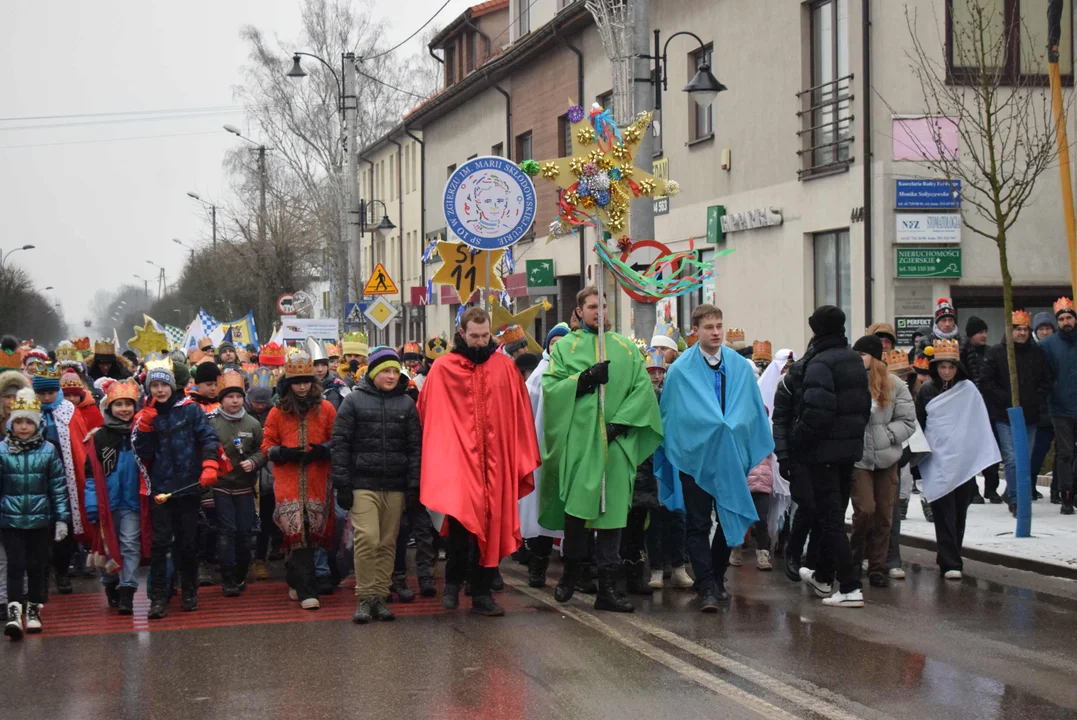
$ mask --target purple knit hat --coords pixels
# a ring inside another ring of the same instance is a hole
[[[378,373],[384,370],[391,368],[401,369],[401,364],[400,357],[393,348],[385,346],[379,346],[372,349],[367,360],[367,377],[371,383]]]

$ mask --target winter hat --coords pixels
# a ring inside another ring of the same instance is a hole
[[[563,322],[556,325],[548,332],[543,345],[544,349],[547,353],[554,340],[567,335],[570,331],[568,324]]]
[[[897,346],[897,340],[895,330],[891,324],[883,322],[877,322],[868,327],[866,334],[874,335],[884,339],[889,339],[893,345]]]
[[[271,402],[273,390],[269,387],[261,386],[252,386],[246,395],[249,402],[254,403],[268,404]]]
[[[79,375],[73,371],[69,370],[63,373],[60,382],[61,390],[65,396],[70,394],[73,395],[80,395],[85,392],[86,387]]]
[[[878,361],[882,361],[883,348],[881,339],[875,335],[866,335],[859,339],[853,346],[853,350],[859,353],[864,353],[869,355]]]
[[[380,346],[372,349],[368,358],[367,369],[367,377],[372,382],[379,373],[390,368],[396,368],[399,372],[401,365],[399,356],[393,348],[384,346]]]
[[[214,362],[202,362],[196,366],[193,374],[194,382],[197,384],[208,382],[216,382],[221,375],[219,367]]]
[[[422,348],[420,344],[416,342],[408,342],[403,345],[402,352],[402,360],[407,361],[414,361],[421,362],[423,359],[422,352]]]
[[[184,363],[174,362],[173,367],[173,372],[177,386],[180,387],[186,387],[191,379],[191,373],[189,367]]]
[[[949,317],[955,320],[956,323],[957,317],[956,312],[949,298],[938,298],[934,316],[936,324],[941,319],[945,317]]]
[[[1036,314],[1033,321],[1032,327],[1033,333],[1041,327],[1047,325],[1053,328],[1055,327],[1055,320],[1053,315],[1049,312],[1044,311]]]
[[[19,390],[26,388],[30,388],[30,381],[21,372],[5,372],[0,375],[0,397],[9,397],[14,398]]]
[[[537,367],[541,358],[539,355],[532,353],[525,353],[515,358],[514,362],[522,374],[528,374],[534,371]]]
[[[34,368],[31,381],[34,393],[60,391],[60,373],[56,368],[43,365],[39,365]]]
[[[236,349],[235,345],[231,342],[226,341],[222,341],[220,345],[218,346],[217,351],[218,356],[225,351],[229,350],[236,354]]]
[[[815,334],[820,336],[831,335],[844,335],[846,318],[845,313],[838,307],[831,305],[825,305],[816,309],[809,319],[809,325]]]
[[[31,420],[36,425],[40,425],[42,417],[41,410],[41,405],[34,391],[28,388],[24,388],[19,390],[11,406],[11,412],[8,419],[9,427],[14,420],[22,418]]]
[[[171,362],[169,359],[158,356],[153,358],[147,358],[146,363],[147,371],[145,379],[145,387],[148,392],[152,383],[158,381],[166,383],[174,392],[176,389],[176,381]]]
[[[965,331],[966,337],[971,337],[989,329],[986,322],[977,316],[970,316],[966,324]]]

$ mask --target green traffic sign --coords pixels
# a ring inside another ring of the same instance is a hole
[[[706,242],[710,244],[718,244],[724,242],[725,239],[721,224],[721,219],[725,214],[725,207],[721,205],[707,207],[707,221],[706,225],[707,229]]]
[[[960,278],[962,274],[962,248],[911,247],[913,248],[897,247],[897,278]]]
[[[527,288],[537,288],[554,287],[557,285],[554,269],[553,259],[540,259],[536,260],[526,260]]]

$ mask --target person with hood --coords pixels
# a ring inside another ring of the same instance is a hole
[[[884,353],[888,353],[896,347],[897,341],[895,330],[891,324],[883,322],[877,322],[868,327],[866,335],[875,336],[881,341]]]
[[[65,399],[71,402],[80,417],[87,432],[92,431],[104,425],[104,419],[101,410],[94,401],[93,397],[80,377],[75,372],[65,371],[61,378],[61,391]]]
[[[631,613],[635,608],[617,588],[621,532],[627,523],[637,468],[661,443],[661,416],[653,388],[637,346],[625,336],[605,331],[605,360],[599,358],[598,326],[600,314],[608,325],[604,296],[594,287],[586,287],[577,294],[577,304],[573,314],[579,327],[552,346],[550,364],[543,375],[544,441],[543,466],[555,468],[557,483],[544,483],[539,500],[539,523],[549,530],[564,530],[564,571],[554,593],[557,602],[568,602],[592,555],[598,567],[599,586],[594,609]]]
[[[983,366],[986,360],[988,348],[988,324],[977,316],[970,316],[966,324],[966,339],[961,344],[961,359],[972,383],[978,385]],[[999,468],[997,464],[983,470],[984,480],[984,493],[981,497],[978,487],[972,499],[972,504],[983,504],[985,499],[993,504],[1001,504],[1003,500],[998,493],[1000,481]]]
[[[333,483],[339,506],[349,511],[354,534],[354,558],[357,607],[352,619],[356,624],[393,620],[395,616],[386,606],[384,600],[389,594],[396,553],[396,539],[408,494],[419,490],[422,449],[422,432],[415,403],[406,393],[406,384],[400,382],[401,368],[399,356],[390,347],[376,347],[370,352],[366,373],[343,403],[333,425],[332,436]]]
[[[103,405],[103,424],[92,436],[88,465],[97,488],[99,525],[104,547],[103,566],[101,576],[109,607],[117,609],[120,615],[133,615],[133,599],[138,587],[137,572],[143,558],[149,556],[149,512],[148,499],[142,492],[143,483],[132,443],[132,425],[142,390],[134,379],[111,382],[108,387]]]
[[[492,585],[501,559],[519,549],[521,542],[518,500],[533,490],[532,474],[540,463],[534,421],[524,382],[511,359],[499,351],[492,339],[490,314],[474,306],[463,313],[451,352],[438,357],[431,367],[419,397],[418,410],[423,430],[420,502],[431,511],[444,515],[448,533],[442,605],[447,609],[458,608],[460,588],[467,579],[470,588],[472,613],[488,616],[503,616],[504,610],[492,598]]]
[[[1041,412],[1036,434],[1035,443],[1032,447],[1032,459],[1030,469],[1033,493],[1033,501],[1042,498],[1042,494],[1038,492],[1037,485],[1039,473],[1047,457],[1054,442],[1054,431],[1049,411]],[[1053,314],[1045,311],[1034,315],[1032,327],[1034,342],[1042,346],[1043,341],[1056,333]],[[1051,504],[1060,504],[1061,500],[1058,490],[1058,472],[1056,463],[1051,474],[1050,497]]]
[[[723,313],[717,306],[702,303],[692,311],[691,325],[699,340],[667,370],[661,397],[661,426],[669,429],[654,455],[654,473],[658,477],[660,501],[668,509],[686,514],[686,545],[691,561],[702,613],[715,613],[730,597],[724,586],[731,548],[741,545],[748,529],[759,519],[748,484],[748,473],[775,450],[770,425],[757,382],[754,364],[723,342]],[[718,521],[711,540],[712,512]]]
[[[775,452],[770,456],[771,468],[771,489],[769,506],[766,511],[768,519],[768,536],[777,538],[774,548],[774,555],[785,554],[788,574],[788,556],[787,549],[792,523],[789,511],[792,504],[791,490],[788,482],[778,471],[778,451],[779,438],[775,435]],[[757,382],[767,415],[771,420],[772,435],[774,432],[774,420],[775,404],[780,385],[784,383],[785,376],[798,358],[792,349],[784,348],[778,351]],[[789,577],[799,583],[799,573],[800,553],[804,549],[802,540],[796,559],[796,568]]]
[[[148,618],[152,620],[165,618],[170,597],[167,572],[170,556],[180,575],[183,611],[191,612],[198,608],[198,523],[201,491],[217,482],[220,442],[202,409],[177,390],[170,360],[165,358],[147,361],[145,388],[150,398],[136,418],[132,441],[136,456],[146,475],[149,494],[171,496],[163,503],[154,502],[151,508],[152,534],[149,584],[151,596]]]
[[[34,634],[42,632],[41,609],[45,599],[45,580],[50,546],[66,537],[71,519],[62,461],[56,447],[46,440],[39,401],[32,390],[24,388],[16,396],[6,428],[7,434],[0,446],[0,533],[7,556],[7,597],[5,635],[15,641],[21,640],[24,632]]]
[[[1074,515],[1074,458],[1077,441],[1077,309],[1071,299],[1063,297],[1054,303],[1054,310],[1059,332],[1045,339],[1041,344],[1054,380],[1049,398],[1048,407],[1055,433],[1056,463],[1059,479],[1059,491],[1062,503],[1061,515]]]
[[[117,380],[128,379],[131,375],[116,358],[116,348],[113,342],[101,339],[94,344],[94,354],[89,369],[89,375],[95,381],[107,377]]]
[[[337,413],[330,403],[322,398],[321,386],[315,382],[313,363],[306,352],[296,351],[288,355],[284,368],[284,376],[278,384],[279,405],[271,409],[265,423],[261,450],[273,465],[275,503],[274,520],[283,533],[283,548],[288,552],[287,577],[290,599],[299,601],[304,610],[315,610],[321,607],[317,594],[314,548],[328,549],[332,544],[335,508],[329,477],[331,471],[330,452],[331,432]]]
[[[963,563],[961,553],[968,508],[976,486],[976,475],[984,466],[1001,461],[1001,455],[992,433],[989,415],[981,395],[971,382],[960,358],[960,344],[955,340],[936,340],[932,347],[924,349],[930,360],[930,380],[922,385],[915,399],[917,417],[932,453],[918,465],[921,472],[924,498],[930,504],[936,532],[937,553],[936,561],[945,579],[958,580],[962,578]]]
[[[528,562],[529,587],[540,588],[545,586],[547,569],[555,538],[564,538],[562,530],[547,530],[538,523],[538,499],[543,487],[543,482],[556,483],[555,467],[541,466],[534,471],[533,476],[535,490],[519,500],[520,530],[530,554]],[[551,348],[571,331],[567,323],[561,322],[549,330],[543,345],[543,354],[537,366],[525,382],[530,400],[539,451],[544,453],[545,441],[543,436],[544,420],[543,395],[543,376],[549,366]]]
[[[859,353],[868,375],[872,402],[871,414],[864,436],[864,455],[855,464],[851,497],[853,509],[851,543],[854,568],[859,568],[863,559],[868,559],[869,581],[872,587],[887,587],[889,583],[887,563],[891,524],[899,487],[898,470],[905,442],[911,438],[916,428],[916,413],[913,399],[905,382],[890,372],[887,363],[883,362],[883,344],[876,334],[864,336],[854,344],[853,350]]]
[[[978,383],[996,433],[1005,466],[1007,479],[1006,498],[1011,514],[1017,516],[1017,482],[1027,482],[1028,478],[1018,478],[1016,470],[1016,457],[1012,430],[1007,409],[1011,407],[1011,388],[1007,346],[1004,342],[989,348]],[[1027,312],[1019,310],[1012,313],[1012,328],[1020,402],[1026,427],[1029,454],[1035,443],[1035,435],[1041,412],[1045,409],[1053,380],[1053,375],[1044,350],[1031,340],[1031,316]]]
[[[10,414],[10,410],[11,406],[14,401],[19,390],[30,387],[30,380],[21,372],[17,371],[5,372],[0,373],[0,427],[6,427],[6,422]]]
[[[811,488],[815,509],[813,534],[818,534],[819,557],[816,569],[801,567],[800,576],[829,607],[864,607],[858,569],[853,566],[850,545],[844,529],[844,517],[851,491],[853,465],[863,457],[864,435],[870,416],[871,400],[867,375],[860,356],[851,350],[845,334],[846,313],[834,306],[820,306],[808,321],[814,334],[806,354],[789,372],[794,401],[794,415],[788,435],[790,440],[787,476],[806,475]],[[838,592],[831,594],[835,577],[839,584]],[[790,484],[799,482],[794,476]]]

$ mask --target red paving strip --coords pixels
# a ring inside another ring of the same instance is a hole
[[[44,631],[41,637],[66,637],[154,631],[185,630],[242,625],[257,625],[350,619],[355,609],[354,580],[349,579],[333,595],[320,597],[321,607],[317,612],[304,610],[287,596],[287,584],[280,582],[251,583],[240,598],[224,598],[219,586],[202,588],[199,593],[199,609],[193,612],[182,612],[178,595],[169,603],[169,616],[160,620],[150,621],[146,618],[150,604],[142,587],[134,599],[134,616],[121,616],[108,607],[104,593],[80,593],[66,596],[51,594],[42,614]],[[445,610],[440,603],[440,597],[428,598],[419,597],[412,603],[391,603],[390,608],[399,617],[446,615],[468,612],[469,599],[461,595],[461,609],[454,611]],[[532,609],[523,596],[512,591],[496,595],[497,602],[510,612]]]

